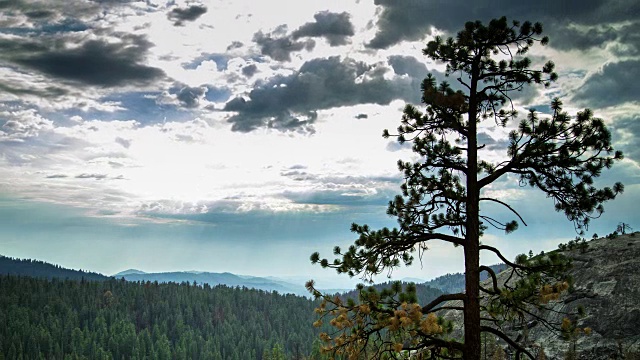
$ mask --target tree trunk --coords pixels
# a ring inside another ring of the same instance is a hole
[[[467,163],[466,186],[467,194],[466,213],[466,232],[464,249],[465,263],[465,289],[464,324],[464,360],[481,360],[481,343],[479,289],[479,192],[477,176],[478,171],[477,136],[477,87],[480,57],[476,55],[476,61],[472,64],[471,83],[469,101],[467,151]]]
[[[464,360],[480,360],[481,356],[480,317],[479,288],[479,246],[477,232],[474,240],[472,236],[472,232],[468,227],[467,240],[464,251],[465,257],[465,294],[466,292],[464,311]],[[475,223],[478,222],[476,217]]]

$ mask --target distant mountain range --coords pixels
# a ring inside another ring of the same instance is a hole
[[[249,276],[232,274],[227,272],[223,273],[199,272],[194,271],[176,272],[148,273],[134,269],[130,269],[113,275],[116,278],[123,278],[128,281],[153,282],[166,283],[168,282],[181,283],[185,282],[201,284],[207,283],[211,286],[220,285],[224,285],[232,287],[245,287],[268,291],[276,291],[280,293],[290,293],[303,296],[309,296],[308,292],[302,285],[298,285],[271,277],[271,278]]]
[[[218,273],[194,271],[150,273],[135,269],[128,269],[111,276],[119,279],[123,278],[128,281],[141,282],[154,282],[165,283],[169,282],[180,283],[187,282],[191,283],[195,282],[201,285],[206,283],[211,286],[222,285],[233,287],[243,287],[269,291],[276,291],[283,294],[289,293],[304,296],[310,296],[303,285],[275,277],[260,277],[234,274],[226,272]],[[99,273],[68,269],[52,264],[41,261],[11,258],[0,255],[0,275],[4,274],[48,278],[96,280],[100,281],[110,278]],[[413,282],[426,288],[438,289],[444,293],[456,293],[464,290],[464,273],[454,273],[441,276],[429,281],[413,278],[402,279],[403,283]],[[347,293],[353,289],[329,289],[324,291],[330,293]],[[502,264],[489,266],[497,273],[501,271],[507,266]],[[480,277],[485,280],[487,275],[483,272]]]

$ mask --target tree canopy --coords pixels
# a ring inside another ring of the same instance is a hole
[[[526,221],[508,201],[491,195],[487,188],[512,182],[523,187],[537,188],[553,200],[556,211],[563,212],[580,233],[604,211],[602,204],[623,191],[623,184],[617,183],[611,187],[598,187],[593,181],[623,156],[612,148],[610,133],[603,122],[587,109],[571,116],[563,110],[561,99],[552,99],[549,113],[530,112],[524,117],[519,117],[514,100],[517,92],[530,85],[550,86],[557,78],[552,61],[536,67],[526,55],[533,44],[547,45],[549,39],[542,36],[542,25],[538,23],[509,21],[504,17],[485,24],[478,21],[466,23],[456,37],[445,39],[438,37],[428,43],[422,53],[429,58],[446,64],[446,76],[455,79],[455,87],[430,75],[422,83],[423,111],[412,105],[406,105],[396,134],[384,130],[383,137],[395,136],[400,143],[410,142],[418,160],[414,162],[398,161],[404,179],[399,194],[389,204],[387,213],[397,219],[398,227],[375,230],[366,225],[353,224],[351,229],[358,237],[346,251],[335,247],[336,260],[321,259],[318,253],[311,255],[311,261],[347,274],[371,280],[373,276],[413,262],[415,254],[422,255],[432,241],[445,241],[464,251],[465,292],[443,295],[429,304],[417,304],[413,288],[397,288],[381,293],[362,289],[359,301],[344,302],[326,296],[318,312],[322,318],[332,317],[335,333],[322,335],[326,350],[350,358],[398,358],[410,351],[420,352],[431,358],[449,358],[480,359],[480,334],[489,332],[509,345],[518,354],[534,358],[532,353],[508,335],[503,325],[516,321],[525,322],[535,315],[528,307],[542,307],[570,285],[562,276],[568,264],[558,253],[527,257],[523,255],[510,262],[497,249],[480,243],[483,234],[490,226],[511,233]],[[508,131],[507,145],[500,156],[480,141],[480,131],[488,124]],[[499,285],[494,271],[478,262],[480,251],[493,252],[509,266],[510,280]],[[463,312],[463,338],[450,337],[451,324],[437,314],[445,309]],[[480,286],[480,272],[489,273],[493,286],[487,288]],[[514,217],[505,219],[496,210],[496,205],[503,207]],[[311,281],[307,287],[319,297]],[[563,324],[547,324],[559,328]]]
[[[220,360],[269,359],[322,359],[319,349],[318,333],[324,329],[315,329],[309,325],[314,321],[313,309],[319,302],[295,295],[236,287],[198,285],[187,283],[130,282],[113,278],[103,281],[48,279],[0,274],[0,359],[216,359]]]

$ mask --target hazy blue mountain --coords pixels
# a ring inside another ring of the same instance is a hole
[[[97,273],[78,270],[67,269],[59,266],[41,261],[35,260],[20,259],[8,257],[0,255],[0,275],[13,275],[33,277],[44,278],[50,279],[55,278],[75,280],[107,280],[109,277]]]
[[[117,278],[123,278],[128,281],[139,281],[144,282],[149,281],[154,282],[165,283],[169,282],[180,283],[186,282],[191,283],[195,282],[201,285],[206,283],[211,286],[224,285],[231,287],[243,287],[269,291],[276,291],[280,293],[290,293],[300,295],[309,296],[303,285],[298,285],[280,280],[270,279],[262,277],[258,277],[232,274],[227,272],[223,273],[199,272],[191,271],[185,272],[146,273],[138,271],[139,272],[119,273],[113,276]]]
[[[195,282],[201,285],[206,283],[211,286],[224,285],[231,287],[244,287],[267,291],[276,291],[283,294],[289,293],[308,297],[310,295],[304,287],[304,282],[297,279],[286,279],[271,276],[265,277],[259,277],[229,273],[216,273],[196,271],[169,272],[159,273],[148,273],[135,269],[128,269],[113,275],[116,278],[124,278],[129,281],[154,282],[165,283],[169,282],[180,283],[187,282],[191,283]],[[0,274],[6,274],[47,278],[98,280],[108,279],[106,275],[80,270],[67,269],[56,265],[36,260],[15,259],[0,255]],[[452,293],[464,291],[464,275],[460,273],[442,275],[425,283],[422,279],[412,278],[404,278],[403,283],[411,282],[440,290],[445,293]],[[325,293],[345,293],[352,289],[321,289]],[[507,267],[503,264],[489,266],[497,273]],[[484,272],[480,274],[483,280],[487,278],[487,274]]]
[[[146,274],[146,272],[140,270],[134,269],[128,269],[113,275],[111,276],[118,278],[126,275],[137,274]]]

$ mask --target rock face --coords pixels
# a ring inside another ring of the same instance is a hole
[[[547,305],[553,310],[544,312],[541,316],[552,322],[560,323],[565,313],[575,313],[579,305],[584,307],[587,315],[577,320],[576,327],[593,329],[590,335],[579,334],[574,342],[565,340],[557,333],[550,330],[539,324],[524,332],[522,330],[507,332],[513,340],[524,335],[529,348],[536,349],[543,348],[548,359],[565,359],[567,351],[575,346],[576,358],[594,360],[623,359],[635,359],[640,350],[640,233],[619,236],[613,239],[603,238],[589,241],[587,250],[564,250],[565,255],[573,260],[573,266],[570,272],[574,280],[574,289],[563,293],[558,300],[552,301]],[[458,324],[463,323],[460,312],[446,311],[443,315]],[[499,284],[506,280],[506,271],[498,275]]]
[[[583,305],[586,311],[586,316],[577,322],[579,327],[590,327],[593,331],[591,335],[579,337],[576,344],[576,351],[579,359],[620,359],[627,351],[638,351],[640,347],[640,232],[611,239],[606,238],[590,241],[588,248],[584,254],[578,250],[566,251],[566,255],[573,259],[573,267],[570,271],[575,281],[575,291],[563,295],[560,300],[554,307],[573,311],[578,305]],[[567,342],[552,338],[548,332],[537,329],[531,332],[531,337],[551,351],[552,347],[564,353],[568,347]]]

